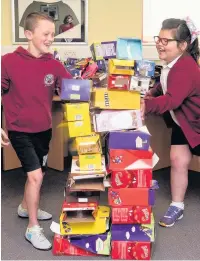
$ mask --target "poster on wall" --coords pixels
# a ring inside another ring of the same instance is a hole
[[[40,12],[44,13],[53,18],[55,25],[55,37],[54,42],[57,44],[87,44],[88,26],[88,0],[44,0],[40,1],[32,0],[11,0],[12,4],[13,38],[13,44],[26,44],[27,40],[24,34],[24,22],[28,14],[35,12]]]

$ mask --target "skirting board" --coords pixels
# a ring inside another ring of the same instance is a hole
[[[76,58],[82,58],[91,57],[91,54],[89,46],[60,46],[56,45],[51,47],[52,51],[56,48],[60,55],[62,60],[67,60],[65,59],[69,57]],[[143,44],[143,59],[150,60],[159,61],[158,55],[154,44],[150,45],[151,44]],[[1,49],[1,55],[12,52],[19,46],[17,45],[13,45],[11,46],[2,46]],[[27,44],[22,47],[27,48]]]

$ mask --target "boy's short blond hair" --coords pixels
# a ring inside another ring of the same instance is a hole
[[[53,18],[41,12],[33,12],[29,14],[26,18],[24,24],[24,30],[28,30],[33,32],[36,27],[39,20],[47,20],[53,23],[54,23],[54,22]]]

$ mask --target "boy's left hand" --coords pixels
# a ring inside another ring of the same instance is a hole
[[[1,129],[1,146],[8,146],[10,144],[9,139],[7,135],[3,129]]]

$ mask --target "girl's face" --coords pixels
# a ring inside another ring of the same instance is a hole
[[[73,19],[70,15],[67,19],[67,23],[72,23],[73,21]]]
[[[159,56],[160,59],[166,61],[164,62],[169,63],[175,59],[182,54],[183,54],[187,46],[186,42],[181,43],[176,41],[172,33],[172,30],[161,30],[158,37],[155,39],[156,43],[156,46]]]

